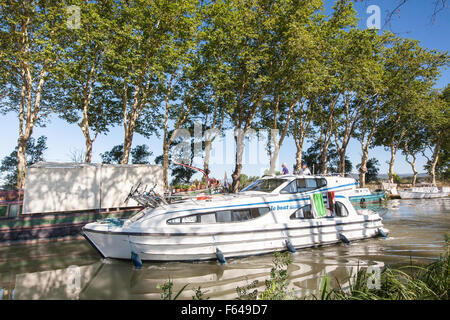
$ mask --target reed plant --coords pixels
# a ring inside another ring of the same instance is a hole
[[[448,234],[445,237],[445,250],[440,256],[438,260],[426,266],[408,265],[403,267],[395,268],[386,267],[380,274],[380,284],[378,288],[373,288],[371,284],[371,275],[364,270],[358,270],[355,276],[350,277],[348,286],[344,288],[338,283],[337,288],[332,288],[327,284],[321,286],[319,297],[313,296],[314,299],[333,300],[449,300],[450,277],[449,274],[450,268],[449,251],[450,238]],[[322,283],[327,283],[326,279],[323,279]]]

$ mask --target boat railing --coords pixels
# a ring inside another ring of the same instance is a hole
[[[213,194],[215,196],[225,194],[221,188],[217,187],[207,189],[200,194],[185,194],[179,193],[175,194],[169,191],[167,191],[162,195],[156,192],[155,189],[157,185],[156,184],[148,190],[146,185],[142,190],[141,185],[141,181],[134,186],[131,187],[130,191],[125,200],[125,204],[131,199],[135,200],[140,206],[154,208],[170,204],[179,203],[189,201],[196,205],[200,205],[201,203],[195,200],[207,200],[212,199]]]
[[[350,173],[344,173],[344,175],[343,175],[339,173],[325,173],[327,174],[319,173],[315,173],[317,174],[312,174],[316,176],[331,177],[345,177],[354,178],[352,174]]]
[[[138,204],[144,207],[150,207],[154,208],[158,207],[162,205],[167,205],[168,203],[165,197],[161,195],[155,191],[157,184],[156,184],[151,188],[147,191],[147,185],[144,189],[140,189],[141,183],[140,181],[136,186],[137,187],[132,186],[129,193],[124,202],[127,203],[131,199],[135,200]]]

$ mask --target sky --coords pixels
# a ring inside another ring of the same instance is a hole
[[[393,10],[400,0],[358,0],[354,6],[360,19],[359,28],[367,28],[367,21],[373,13],[365,11],[371,4],[380,7],[381,19],[381,27],[391,31],[400,36],[419,40],[421,46],[430,49],[436,49],[440,51],[449,51],[450,15],[450,7],[438,13],[433,23],[432,18],[434,5],[432,0],[410,0],[400,8],[400,12],[392,17],[390,23],[386,26],[386,13]],[[47,122],[45,127],[36,127],[32,136],[36,138],[42,135],[47,136],[47,149],[44,156],[47,161],[70,162],[73,153],[80,153],[84,151],[84,138],[80,129],[76,124],[70,124],[56,117],[50,117]],[[234,148],[229,138],[222,141],[217,141],[213,149],[213,162],[211,166],[212,175],[219,179],[223,178],[225,171],[229,179],[234,168]],[[242,172],[250,176],[260,176],[268,167],[268,159],[263,150],[263,141],[254,141],[247,145]],[[0,116],[0,159],[10,154],[17,145],[18,131],[18,122],[17,115],[13,113]],[[100,153],[110,150],[114,146],[123,143],[123,128],[118,126],[111,129],[107,135],[99,135],[93,146],[93,162],[101,162]],[[281,170],[281,163],[285,162],[290,171],[295,163],[295,153],[296,149],[294,139],[287,137],[280,150],[279,163],[276,169]],[[152,163],[154,158],[162,153],[162,141],[154,135],[148,139],[135,133],[132,146],[147,144],[154,155],[150,157]],[[380,147],[369,150],[369,157],[374,157],[378,159],[380,164],[380,174],[386,174],[388,170],[389,152]],[[360,162],[361,154],[361,147],[357,141],[351,141],[347,150],[347,154],[354,166],[353,172],[357,172],[355,166]],[[396,157],[394,169],[397,174],[410,174],[412,170],[399,151]],[[450,70],[442,70],[442,75],[434,87],[438,88],[444,88],[450,81]],[[425,172],[423,165],[427,162],[424,157],[420,156],[417,161],[417,167],[420,173]],[[330,13],[334,1],[325,1],[326,13]],[[304,151],[309,147],[311,143],[305,142]],[[201,162],[197,161],[197,165],[201,166]]]

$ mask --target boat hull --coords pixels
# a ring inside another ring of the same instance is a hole
[[[320,219],[321,221],[293,223],[292,225],[275,225],[258,230],[227,231],[212,233],[203,232],[193,233],[141,233],[125,232],[117,228],[113,230],[97,230],[89,229],[89,225],[83,229],[84,235],[103,256],[109,258],[130,259],[132,251],[138,254],[141,260],[160,261],[184,261],[217,259],[216,249],[220,250],[225,258],[255,255],[287,250],[287,241],[296,249],[312,247],[342,242],[342,235],[350,241],[375,237],[380,235],[379,229],[382,228],[381,218],[377,215],[368,215],[356,217],[337,219]]]
[[[349,199],[352,203],[371,202],[379,202],[385,199],[386,197],[385,192],[381,193],[366,195],[350,196]]]
[[[424,199],[443,198],[449,196],[449,192],[437,192],[435,193],[419,192],[403,191],[399,191],[399,194],[402,199]]]

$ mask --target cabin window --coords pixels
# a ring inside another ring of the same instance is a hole
[[[233,211],[233,221],[244,221],[249,220],[252,218],[250,212],[250,210],[237,210]]]
[[[209,214],[203,214],[199,217],[201,217],[201,223],[203,224],[207,224],[216,223],[216,215],[213,213]]]
[[[200,222],[200,216],[198,215],[190,215],[188,216],[170,219],[168,220],[167,221],[168,224],[187,224],[196,223]]]
[[[252,217],[255,218],[256,218],[265,214],[269,212],[270,210],[270,208],[268,207],[261,207],[259,208],[253,208],[252,211]]]
[[[291,220],[298,219],[310,219],[314,218],[311,208],[311,205],[308,204],[308,205],[302,207],[295,211],[290,217]]]
[[[342,217],[346,217],[349,214],[347,209],[344,204],[338,201],[335,204],[335,210],[336,216]]]
[[[8,209],[7,211],[8,206],[6,205],[2,205],[4,206],[0,206],[0,217],[6,217],[7,213]]]
[[[216,221],[219,222],[232,222],[232,211],[230,210],[225,210],[227,211],[222,211],[216,212]]]
[[[244,191],[254,191],[267,192],[271,192],[277,188],[282,184],[286,182],[286,179],[281,179],[274,178],[270,179],[263,179],[259,180],[243,189],[241,190]]]
[[[197,215],[192,215],[190,216],[182,217],[181,219],[181,223],[197,223],[199,219],[198,220],[199,216]]]
[[[321,179],[309,178],[305,178],[301,179],[297,179],[293,181],[284,188],[282,189],[280,193],[298,193],[305,192],[321,188],[327,185],[326,179],[320,178]]]
[[[316,179],[297,179],[297,192],[304,192],[316,189],[318,188],[317,184]]]
[[[174,218],[169,220],[166,222],[169,224],[177,224],[181,223],[181,218]]]
[[[323,178],[319,178],[321,179],[316,179],[317,183],[319,188],[327,186],[327,180]]]
[[[269,212],[271,210],[267,207],[263,207],[259,208],[242,209],[232,210],[226,210],[214,212],[192,215],[167,220],[167,224],[177,224],[200,223],[204,224],[221,223],[238,222],[245,221],[257,218]]]
[[[297,185],[295,180],[294,180],[281,190],[280,193],[284,194],[287,193],[296,193],[297,191]]]

